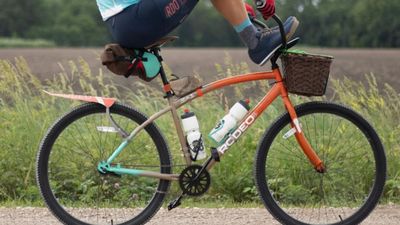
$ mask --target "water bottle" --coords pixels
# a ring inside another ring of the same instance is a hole
[[[225,140],[229,133],[233,131],[237,126],[238,124],[244,117],[250,109],[249,104],[250,101],[247,99],[245,100],[240,100],[239,102],[235,103],[233,107],[229,110],[229,113],[222,118],[218,123],[214,129],[209,133],[209,137],[214,141],[219,144]]]
[[[204,143],[202,138],[202,134],[200,133],[198,120],[194,112],[191,112],[187,109],[185,109],[183,115],[181,115],[182,128],[186,136],[187,143],[191,154],[191,157],[193,161],[200,160],[206,158],[206,155]]]

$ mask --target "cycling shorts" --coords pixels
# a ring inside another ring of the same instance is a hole
[[[138,3],[130,6],[126,8],[121,12],[114,16],[106,20],[107,26],[110,31],[115,42],[124,47],[131,48],[143,48],[155,42],[169,33],[182,23],[187,17],[196,5],[199,0],[143,0]]]

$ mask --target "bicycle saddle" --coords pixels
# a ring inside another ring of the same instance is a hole
[[[161,47],[165,44],[170,43],[168,42],[172,42],[178,39],[180,37],[176,36],[166,36],[158,40],[152,44],[149,45],[144,48],[146,49],[150,49],[154,48]]]

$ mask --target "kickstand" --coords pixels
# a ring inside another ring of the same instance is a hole
[[[181,205],[181,201],[184,196],[183,192],[181,195],[172,201],[168,204],[168,211],[170,211],[175,208]]]

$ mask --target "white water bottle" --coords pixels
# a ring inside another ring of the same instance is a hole
[[[206,158],[206,155],[204,143],[202,138],[202,134],[200,133],[198,120],[194,112],[191,112],[187,109],[185,109],[185,113],[181,116],[182,126],[184,133],[185,133],[189,149],[192,157],[191,157],[193,161],[200,160]]]
[[[249,104],[249,100],[247,99],[245,100],[241,100],[234,105],[229,111],[229,113],[222,118],[218,123],[214,129],[209,133],[209,137],[214,141],[219,144],[225,140],[229,133],[233,131],[237,126],[240,121],[242,120],[249,110],[250,109]]]

